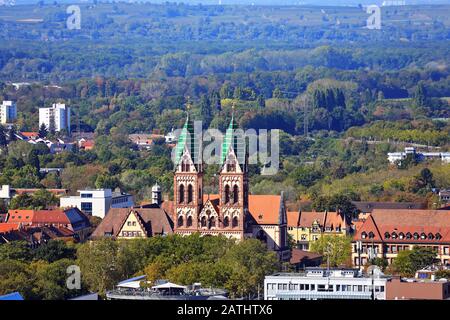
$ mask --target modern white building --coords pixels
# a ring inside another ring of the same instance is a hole
[[[60,207],[76,207],[88,215],[98,216],[96,217],[104,218],[110,208],[131,208],[134,204],[132,195],[120,192],[112,192],[111,189],[94,189],[90,190],[78,190],[79,196],[60,197]]]
[[[17,118],[17,107],[15,102],[13,101],[3,101],[1,105],[0,106],[0,122],[1,124],[5,124],[14,122]]]
[[[377,272],[372,276],[362,275],[358,269],[338,269],[316,268],[306,268],[304,272],[300,273],[278,273],[271,275],[265,277],[264,286],[264,300],[311,300],[334,299],[345,299],[386,300],[386,284],[389,278]]]
[[[70,133],[70,108],[65,105],[66,104],[57,103],[52,105],[52,107],[46,108],[39,108],[39,125],[40,127],[43,123],[49,131],[52,122],[54,123],[54,127],[56,132],[63,130],[65,130]]]
[[[404,152],[400,152],[388,153],[388,161],[393,164],[400,161],[405,160],[408,155],[412,155],[417,161],[421,161],[437,159],[442,161],[444,163],[450,163],[450,152],[417,152],[414,147],[406,147]]]

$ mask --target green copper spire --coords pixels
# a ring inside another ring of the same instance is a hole
[[[244,144],[245,142],[244,137],[236,133],[236,129],[238,129],[237,125],[234,118],[234,113],[235,107],[233,103],[232,112],[232,117],[228,127],[226,131],[224,140],[222,145],[221,156],[221,165],[225,162],[227,156],[231,145],[237,157],[240,164],[243,164],[244,152]]]
[[[187,117],[181,133],[179,137],[178,136],[178,140],[175,152],[175,162],[177,166],[178,164],[180,159],[184,152],[185,146],[187,143],[187,147],[190,153],[191,157],[194,157],[194,143],[195,145],[194,138],[194,130],[192,122],[190,119],[189,114],[190,105],[188,104],[186,108],[187,108]]]

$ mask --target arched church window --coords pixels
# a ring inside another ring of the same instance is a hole
[[[232,220],[232,227],[235,228],[239,226],[239,224],[238,217],[234,217]]]
[[[210,216],[209,223],[209,228],[215,228],[216,226],[216,220],[214,216],[212,216],[211,218]]]
[[[230,187],[231,186],[227,185],[225,187],[225,203],[229,203],[230,201]]]
[[[223,224],[225,228],[229,227],[229,222],[230,224],[229,218],[230,217],[226,216],[223,221]]]
[[[193,188],[191,184],[189,184],[188,187],[188,199],[187,199],[188,201],[186,202],[191,203],[193,200]]]
[[[207,220],[205,216],[204,215],[201,219],[201,227],[206,227],[207,225]]]
[[[187,227],[192,227],[192,216],[189,216],[187,219]]]
[[[234,204],[237,204],[239,201],[239,187],[236,185],[234,185],[233,190],[233,200]]]
[[[183,215],[182,217],[181,214],[178,218],[177,226],[180,227],[182,227],[184,223]]]
[[[182,183],[179,187],[179,204],[184,203],[185,199],[185,191],[184,186]]]

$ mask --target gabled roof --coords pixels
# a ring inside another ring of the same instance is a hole
[[[249,195],[249,212],[257,224],[272,225],[278,225],[280,216],[280,209],[282,198],[280,195]]]
[[[376,210],[371,213],[367,219],[355,234],[354,239],[356,240],[402,242],[417,242],[423,243],[450,242],[450,211],[442,210]],[[442,239],[427,239],[413,239],[399,238],[400,233],[406,236],[407,233],[413,234],[417,232],[420,236],[423,232],[427,237],[430,232],[435,237],[438,233]],[[362,233],[368,235],[371,231],[374,236],[369,239],[369,237],[363,238]],[[397,236],[396,240],[391,238],[394,232]],[[390,237],[386,238],[384,233],[388,233]]]
[[[173,225],[172,221],[166,212],[160,208],[111,208],[108,213],[97,228],[92,235],[93,238],[100,238],[105,236],[105,234],[109,233],[113,236],[118,236],[124,222],[132,211],[139,217],[147,233],[147,236],[153,236],[157,234],[162,234],[166,233],[169,234],[173,232]]]
[[[287,213],[288,219],[288,227],[301,227],[308,228],[312,227],[313,223],[316,222],[323,228],[328,227],[335,229],[337,227],[342,227],[340,228],[348,227],[344,216],[337,212],[314,212],[316,211],[306,212],[301,211],[299,212],[291,212],[293,211]]]

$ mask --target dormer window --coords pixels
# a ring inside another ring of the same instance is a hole
[[[435,237],[438,241],[439,240],[443,237],[439,234],[441,233],[436,233]]]
[[[367,237],[367,233],[365,232],[364,232],[361,234],[361,238],[364,239],[368,238]]]
[[[369,232],[369,238],[372,239],[374,238],[374,233],[373,232]]]
[[[431,233],[428,234],[428,239],[431,240],[435,239],[434,238],[434,235]]]
[[[422,240],[426,239],[426,234],[425,233],[421,233],[421,236],[420,236]]]
[[[412,235],[409,231],[406,235],[406,239],[411,239],[412,237]]]
[[[389,239],[390,237],[390,236],[389,232],[385,232],[384,237],[386,238],[384,239]]]
[[[415,240],[418,240],[419,239],[419,235],[416,231],[413,236]]]
[[[392,233],[392,238],[395,239],[397,238],[397,233],[395,232]]]
[[[399,239],[402,239],[400,240],[404,239],[404,233],[400,232],[402,233],[399,233]]]

